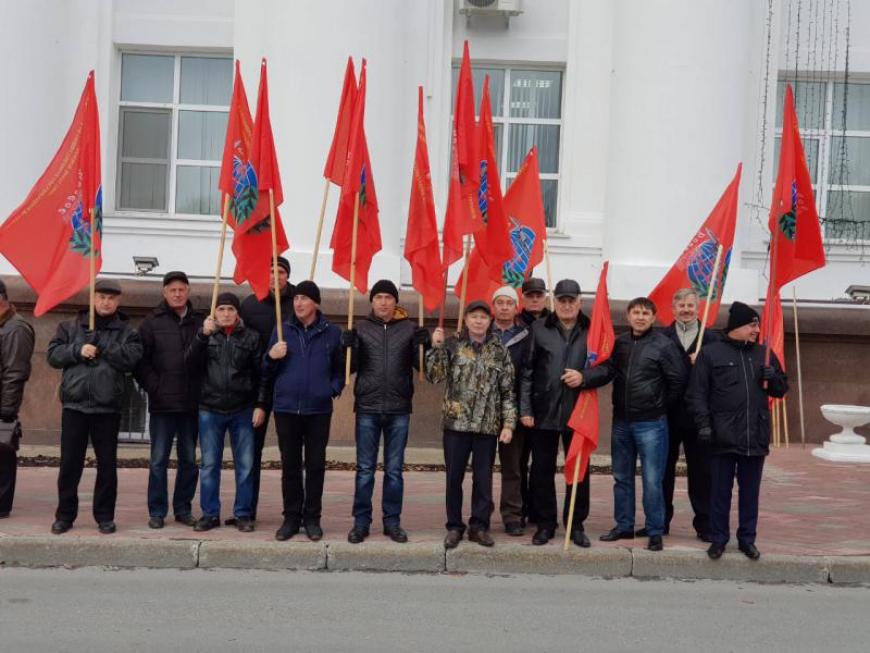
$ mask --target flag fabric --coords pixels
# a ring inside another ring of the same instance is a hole
[[[778,173],[770,209],[769,224],[771,235],[771,265],[770,285],[777,290],[793,280],[825,265],[825,255],[813,189],[805,155],[800,136],[792,88],[788,85],[785,94],[782,135]]]
[[[357,81],[352,57],[348,57],[347,65],[341,93],[333,138],[324,168],[324,177],[328,179],[335,184],[341,186],[344,180],[344,174],[347,161],[347,153],[353,109],[357,94]]]
[[[96,271],[100,271],[102,260],[102,197],[99,118],[93,70],[88,76],[71,124],[57,152],[22,204],[14,210],[0,228],[0,250],[38,295],[33,315],[40,316],[90,284],[90,256],[93,247]]]
[[[283,193],[270,118],[268,91],[267,66],[265,58],[261,63],[260,78],[256,116],[254,122],[250,152],[251,156],[251,164],[256,175],[259,194],[268,197],[270,191],[274,197],[274,207],[279,207],[283,201]],[[252,228],[249,220],[244,230]]]
[[[531,147],[519,171],[505,194],[503,203],[505,214],[508,218],[508,225],[513,251],[512,257],[503,266],[503,280],[514,287],[519,288],[526,279],[530,277],[535,267],[544,260],[544,242],[547,236],[545,211],[542,196],[537,153],[537,147]]]
[[[569,449],[565,459],[564,473],[567,484],[573,483],[573,472],[578,456],[580,457],[580,466],[578,482],[585,477],[592,452],[597,448],[599,437],[599,409],[597,389],[581,390],[567,425],[574,431]],[[608,261],[604,261],[592,311],[590,327],[587,336],[587,353],[586,368],[598,365],[610,358],[614,345],[615,335],[611,319],[607,288]]]
[[[691,288],[698,294],[700,312],[704,312],[701,306],[705,304],[712,280],[713,270],[719,245],[724,248],[711,297],[711,302],[706,325],[711,326],[716,321],[732,253],[737,215],[739,186],[743,164],[738,164],[736,173],[710,214],[693,237],[673,266],[648,296],[657,306],[657,318],[664,324],[670,324],[674,319],[672,308],[673,295],[681,288]]]
[[[349,281],[351,277],[352,243],[355,198],[359,196],[359,209],[354,278],[354,286],[364,295],[368,290],[368,274],[373,256],[382,248],[378,216],[378,206],[373,175],[364,128],[366,85],[366,61],[362,60],[358,93],[351,122],[345,172],[334,229],[330,245],[333,250],[333,271]]]
[[[444,300],[444,273],[441,266],[437,225],[423,110],[423,89],[421,85],[418,89],[418,129],[405,242],[404,256],[411,266],[412,276],[412,285],[420,294],[426,310],[434,310]]]
[[[219,184],[220,190],[230,198],[230,220],[234,230],[232,250],[236,259],[236,265],[233,278],[235,283],[240,284],[247,280],[259,300],[267,297],[272,286],[272,253],[270,204],[268,192],[260,193],[260,182],[252,155],[255,126],[252,120],[244,86],[237,61]],[[276,228],[277,250],[279,254],[285,251],[289,246],[277,208],[276,196]],[[268,112],[267,103],[263,108]],[[265,74],[265,65],[261,77]]]
[[[759,340],[761,344],[765,344],[769,341],[771,350],[776,356],[784,372],[785,370],[784,341],[784,321],[780,293],[778,289],[775,290],[770,286],[761,318]]]

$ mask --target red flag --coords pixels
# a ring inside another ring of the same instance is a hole
[[[328,179],[335,184],[341,186],[344,180],[344,175],[347,159],[347,153],[353,109],[357,94],[357,84],[354,66],[352,58],[348,57],[347,65],[338,110],[333,138],[324,169],[324,177]]]
[[[573,480],[573,471],[578,456],[580,456],[580,466],[578,482],[585,477],[591,455],[597,447],[599,436],[599,409],[597,389],[581,390],[568,422],[568,427],[574,431],[569,449],[565,459],[564,472],[567,483],[571,484]],[[611,356],[614,344],[615,336],[611,319],[606,280],[609,262],[605,261],[602,268],[591,317],[591,323],[587,338],[587,358],[585,367],[589,368],[602,363]]]
[[[333,250],[333,271],[349,281],[351,276],[353,218],[355,197],[359,195],[359,214],[354,285],[362,294],[368,291],[368,273],[373,256],[382,248],[378,217],[378,208],[375,187],[364,127],[366,79],[366,61],[362,60],[359,87],[351,124],[346,166],[340,200],[330,246]]]
[[[262,59],[258,98],[257,109],[252,136],[251,151],[251,164],[256,175],[259,190],[261,195],[267,195],[270,190],[274,196],[274,207],[280,206],[283,201],[283,193],[270,118],[268,94],[267,67],[266,60]],[[246,225],[245,231],[251,227]]]
[[[784,321],[779,289],[774,290],[771,285],[768,290],[768,294],[762,314],[759,338],[760,343],[764,344],[769,341],[771,350],[776,356],[783,370],[785,370],[784,341]]]
[[[421,294],[425,308],[432,311],[444,300],[444,275],[441,264],[437,226],[423,111],[423,89],[421,85],[418,89],[418,131],[406,234],[404,255],[412,269],[412,286]]]
[[[782,138],[778,173],[770,211],[769,226],[771,234],[771,268],[770,283],[776,290],[793,280],[825,265],[825,255],[820,227],[811,180],[800,136],[791,85],[787,85],[785,97]]]
[[[525,279],[531,276],[533,269],[544,259],[544,242],[547,236],[545,211],[542,196],[536,147],[531,147],[519,171],[505,194],[503,203],[505,214],[509,219],[510,238],[513,251],[511,259],[503,265],[503,281],[519,289]]]
[[[664,324],[670,324],[674,319],[672,308],[673,295],[681,288],[691,288],[697,293],[700,305],[706,302],[718,248],[722,244],[723,250],[707,320],[708,327],[714,323],[717,317],[732,252],[737,214],[739,184],[743,165],[739,163],[735,175],[706,220],[691,240],[675,263],[649,296],[657,308],[657,318]]]
[[[94,86],[94,74],[90,71],[72,122],[57,152],[22,204],[14,210],[0,228],[0,250],[38,295],[33,315],[40,316],[90,283],[90,250],[94,248],[96,271],[100,271],[102,260],[102,199],[99,118]]]

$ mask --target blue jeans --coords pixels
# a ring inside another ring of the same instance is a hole
[[[387,527],[399,525],[403,501],[403,473],[404,455],[408,437],[410,415],[401,415],[356,414],[356,449],[357,469],[355,479],[355,489],[352,513],[355,526],[368,530],[372,521],[372,498],[381,432],[384,437],[384,474],[382,498],[383,526]]]
[[[237,518],[250,518],[252,513],[253,487],[252,471],[254,456],[254,436],[252,422],[253,408],[247,408],[231,413],[219,413],[203,410],[199,410],[199,419],[201,458],[201,477],[200,500],[203,517],[220,517],[220,482],[225,436],[229,430],[235,470],[236,489],[233,514]]]
[[[646,519],[645,526],[650,536],[663,534],[665,523],[665,507],[662,483],[667,462],[669,438],[666,416],[655,420],[635,421],[613,420],[611,454],[614,480],[614,515],[617,529],[624,532],[634,531],[635,522],[635,472],[637,457],[640,456],[643,493],[643,507]]]
[[[165,518],[168,512],[168,490],[167,471],[173,440],[176,439],[177,471],[173,496],[173,511],[176,516],[186,516],[192,513],[192,501],[195,494],[198,478],[198,469],[196,463],[196,447],[198,427],[198,416],[196,412],[188,413],[154,413],[150,414],[149,427],[151,446],[147,499],[149,516]]]

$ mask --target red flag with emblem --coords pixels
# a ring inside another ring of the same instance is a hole
[[[331,145],[327,158],[324,170],[324,177],[328,179],[335,184],[341,186],[344,180],[344,174],[347,161],[347,154],[353,109],[357,94],[357,82],[352,58],[348,57],[347,65],[341,94],[335,128]]]
[[[565,459],[564,472],[567,483],[572,484],[575,465],[579,455],[580,463],[578,482],[585,478],[592,452],[597,448],[599,437],[599,409],[597,389],[581,390],[568,422],[568,427],[574,431],[569,449]],[[590,327],[587,336],[587,353],[586,368],[598,365],[605,361],[611,356],[614,344],[615,335],[611,319],[606,280],[609,262],[605,261],[601,272],[592,312]]]
[[[535,267],[544,260],[544,242],[547,236],[546,227],[546,218],[542,195],[537,152],[537,147],[531,147],[519,171],[505,194],[503,204],[508,223],[513,252],[512,257],[503,266],[503,280],[508,284],[517,288],[531,275]]]
[[[90,283],[90,255],[93,247],[96,271],[100,271],[102,260],[102,200],[99,118],[94,83],[94,74],[92,70],[88,76],[72,122],[57,152],[22,204],[14,210],[0,228],[0,250],[38,295],[33,315],[40,316]]]

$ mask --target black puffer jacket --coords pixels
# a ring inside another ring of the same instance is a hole
[[[357,324],[357,345],[353,348],[352,369],[356,371],[354,410],[358,413],[391,414],[408,414],[412,413],[413,381],[413,369],[419,369],[419,352],[413,345],[413,338],[416,326],[403,309],[397,309],[394,319],[386,323],[372,314]]]
[[[630,332],[620,335],[615,341],[613,354],[608,360],[584,373],[584,384],[614,382],[612,397],[615,419],[634,421],[652,420],[664,416],[670,407],[682,400],[688,377],[688,370],[676,345],[665,335],[654,329],[650,329],[638,338]]]
[[[133,371],[141,358],[143,349],[139,335],[129,324],[128,318],[120,311],[110,318],[97,318],[95,331],[91,332],[88,327],[88,312],[83,310],[76,318],[59,324],[55,336],[49,343],[47,356],[49,364],[54,368],[63,369],[60,397],[63,407],[86,413],[121,413],[125,385],[125,375]],[[100,354],[94,359],[88,360],[81,358],[80,352],[84,344],[95,344]]]
[[[144,350],[143,356],[135,371],[135,378],[149,395],[149,412],[154,413],[196,412],[198,406],[200,375],[189,369],[185,363],[185,353],[196,333],[202,326],[204,315],[194,310],[188,301],[186,316],[180,317],[163,301],[141,323],[139,332]]]
[[[191,372],[203,375],[199,403],[204,410],[220,413],[231,413],[254,405],[258,393],[261,364],[259,334],[240,322],[228,336],[222,328],[210,336],[205,336],[200,328],[186,351],[186,360]]]
[[[597,378],[587,378],[588,370],[584,370],[587,354],[586,341],[590,319],[580,312],[577,323],[565,338],[559,319],[554,313],[532,323],[527,355],[522,371],[519,405],[520,416],[533,416],[535,421],[534,428],[544,430],[561,430],[565,428],[581,389],[595,388],[607,382],[606,376],[601,375]],[[566,368],[584,372],[584,384],[577,388],[570,388],[560,380]]]
[[[540,316],[536,316],[524,308],[519,315],[519,319],[529,327],[538,319],[546,318],[551,313],[548,308],[544,308]]]
[[[255,294],[251,294],[242,301],[240,308],[240,316],[245,325],[259,334],[261,349],[261,354],[265,354],[265,348],[276,326],[275,294],[271,292],[264,300],[258,300]],[[290,321],[293,316],[293,297],[295,286],[289,283],[281,293],[281,307],[282,321]]]
[[[726,338],[722,341],[704,346],[695,363],[686,397],[687,404],[698,429],[712,427],[712,451],[716,454],[765,455],[769,452],[770,424],[768,397],[783,397],[788,390],[787,379],[775,355],[771,354],[771,365],[775,371],[774,378],[769,381],[765,390],[761,375],[766,349],[759,344],[740,342]]]
[[[694,420],[689,412],[685,401],[677,401],[669,407],[668,413],[669,427],[681,431],[684,435],[689,434],[695,430]],[[692,370],[690,354],[695,352],[697,344],[697,334],[687,351],[683,346],[677,333],[676,321],[661,330],[675,345],[681,354],[687,370]],[[722,337],[721,332],[705,328],[702,344],[702,348],[711,343],[720,341]]]

